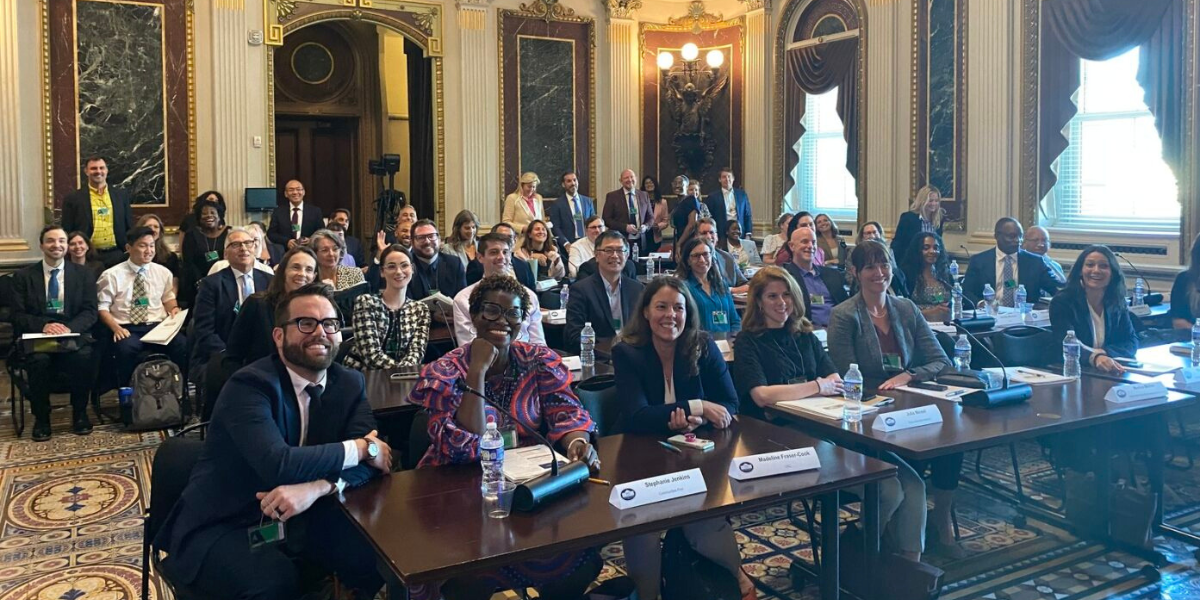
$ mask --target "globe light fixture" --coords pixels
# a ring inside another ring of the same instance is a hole
[[[709,67],[714,68],[714,69],[720,67],[724,61],[723,53],[719,50],[710,50],[706,55],[706,61]]]
[[[682,47],[681,54],[684,60],[691,61],[696,59],[699,54],[699,49],[695,43],[689,42]]]
[[[657,66],[662,70],[670,69],[674,62],[674,57],[669,51],[661,51],[657,57]]]

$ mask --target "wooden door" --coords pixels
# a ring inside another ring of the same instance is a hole
[[[276,175],[278,203],[286,203],[283,194],[287,180],[295,179],[303,183],[306,191],[305,201],[316,204],[326,216],[338,207],[351,208],[358,195],[358,174],[356,169],[366,171],[365,161],[356,160],[358,118],[333,119],[288,116],[276,120]]]

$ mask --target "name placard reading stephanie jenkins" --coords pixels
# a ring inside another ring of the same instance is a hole
[[[730,478],[737,480],[746,480],[820,468],[820,463],[818,455],[813,447],[803,448],[732,458],[728,474]]]
[[[889,432],[943,422],[942,415],[936,406],[927,405],[907,410],[898,410],[880,414],[875,419],[872,425],[873,429],[885,432]]]
[[[610,503],[620,510],[706,492],[707,488],[701,470],[694,468],[689,470],[672,473],[621,484],[614,485],[610,495]]]

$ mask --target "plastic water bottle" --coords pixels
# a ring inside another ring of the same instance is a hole
[[[639,251],[639,247],[637,243],[633,243],[631,251],[631,259],[636,260],[640,256]]]
[[[1073,329],[1068,331],[1063,341],[1063,377],[1080,377],[1080,344]]]
[[[498,428],[494,418],[489,417],[484,434],[480,440],[480,461],[483,475],[481,485],[481,490],[485,498],[496,497],[503,479],[504,443],[503,437]]]
[[[1146,284],[1143,278],[1139,277],[1136,280],[1134,288],[1132,306],[1141,306],[1145,304]]]
[[[984,286],[982,293],[985,305],[985,314],[992,315],[993,311],[995,296],[995,292],[990,283]]]
[[[949,271],[951,278],[952,282],[957,282],[958,280],[960,269],[958,262],[956,260],[952,260],[949,265]]]
[[[564,283],[561,288],[560,293],[560,309],[566,309],[568,304],[569,296],[569,285]]]
[[[863,378],[856,363],[851,363],[850,367],[843,379],[844,387],[844,396],[846,400],[843,411],[843,418],[846,423],[857,423],[861,421],[863,388]]]
[[[1027,291],[1023,284],[1019,284],[1014,294],[1014,302],[1024,321],[1028,314],[1027,300],[1028,296]]]
[[[655,263],[657,262],[655,257],[652,256],[647,259],[647,275],[648,279],[652,279],[655,277],[657,268]]]
[[[969,370],[971,366],[972,349],[968,337],[964,334],[960,334],[956,342],[954,349],[954,365],[957,370],[962,371]]]
[[[1196,367],[1200,366],[1200,318],[1197,318],[1192,327],[1191,334],[1192,346],[1190,358],[1191,367]]]
[[[951,304],[951,320],[959,320],[963,318],[963,291],[960,283],[956,281],[954,284],[952,291]]]
[[[583,375],[586,379],[594,371],[595,365],[595,343],[596,335],[591,323],[586,322],[580,336],[580,346],[581,350],[580,355]]]

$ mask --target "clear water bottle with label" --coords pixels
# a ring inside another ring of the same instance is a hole
[[[1192,367],[1196,367],[1200,366],[1200,318],[1197,318],[1194,323],[1191,330],[1191,335],[1192,345],[1190,357],[1190,363]]]
[[[956,281],[953,286],[951,302],[951,320],[959,320],[963,318],[963,291],[960,283]]]
[[[647,261],[647,274],[648,278],[652,279],[655,277],[657,268],[656,261],[656,257],[650,256]]]
[[[561,288],[560,293],[560,309],[566,309],[568,304],[569,296],[569,285],[564,283]]]
[[[1146,293],[1146,284],[1143,278],[1138,277],[1135,283],[1132,302],[1132,306],[1144,306]]]
[[[632,246],[630,258],[632,260],[636,260],[640,256],[639,251],[639,245],[635,242]]]
[[[1080,344],[1073,329],[1068,331],[1063,341],[1063,377],[1080,377]]]
[[[845,402],[843,412],[844,421],[850,423],[857,423],[861,421],[862,411],[863,377],[856,363],[851,363],[850,367],[843,379]]]
[[[595,345],[596,335],[591,323],[587,321],[580,335],[580,355],[583,374],[583,378],[590,377],[594,371],[595,365]]]
[[[969,370],[971,366],[972,350],[968,337],[964,334],[960,334],[956,342],[954,349],[954,365],[956,370],[962,371]]]
[[[959,277],[960,269],[959,263],[955,260],[952,260],[949,265],[949,271],[951,278],[951,282],[957,282]]]
[[[1023,321],[1027,317],[1028,313],[1027,301],[1028,295],[1024,284],[1019,284],[1014,294],[1014,303],[1019,312],[1022,316]]]
[[[503,478],[504,442],[501,434],[493,417],[489,417],[484,434],[480,437],[479,447],[480,461],[483,475],[481,485],[481,490],[485,498],[497,496]]]
[[[991,315],[993,312],[994,301],[996,295],[994,290],[990,283],[987,283],[983,289],[982,294],[985,305],[985,314]]]

